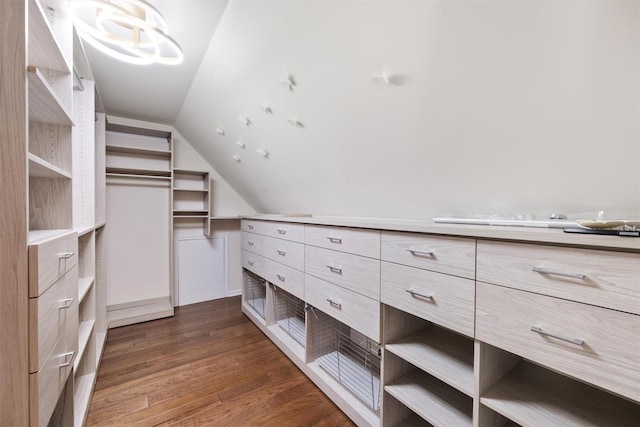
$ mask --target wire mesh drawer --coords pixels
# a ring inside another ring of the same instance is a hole
[[[376,412],[380,409],[380,345],[360,333],[319,310],[313,308],[313,348],[314,358],[317,363],[354,395]]]
[[[254,309],[254,311],[260,315],[264,320],[265,316],[266,288],[266,280],[243,268],[243,274],[244,288],[243,290],[245,303]]]
[[[272,284],[275,322],[281,328],[301,345],[305,348],[305,305],[304,301],[285,291]]]

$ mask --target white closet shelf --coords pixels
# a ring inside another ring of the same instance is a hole
[[[74,426],[83,426],[88,411],[96,374],[94,373],[75,377],[74,382]]]
[[[471,398],[461,393],[419,369],[416,369],[385,386],[384,390],[421,417],[435,425],[452,426],[472,426],[472,412],[473,402]]]
[[[49,85],[38,67],[30,65],[27,69],[29,93],[29,106],[30,120],[40,122],[70,126],[74,125],[71,114],[69,112]]]
[[[39,177],[59,179],[71,179],[71,172],[66,171],[48,162],[32,153],[28,153],[29,169],[29,176],[34,177]]]
[[[434,325],[385,345],[385,349],[469,396],[474,396],[474,378],[473,369],[474,357],[473,340]]]
[[[640,417],[640,406],[631,402],[528,362],[521,362],[482,396],[479,402],[520,425],[575,425],[588,426],[611,425],[627,426],[636,425]]]
[[[86,277],[84,278],[79,278],[78,291],[78,303],[82,303],[84,299],[91,287],[94,283],[96,278],[92,277]]]
[[[164,157],[169,158],[171,155],[171,151],[166,149],[155,149],[140,147],[121,146],[115,145],[106,145],[106,151],[111,152],[131,154],[139,154],[151,156]]]
[[[81,321],[78,327],[78,352],[75,358],[74,365],[74,371],[77,371],[80,363],[83,358],[86,349],[90,339],[90,337],[95,325],[95,320]]]
[[[206,194],[210,191],[207,189],[197,189],[179,188],[175,188],[172,190],[180,192],[184,192],[199,193]]]
[[[55,36],[53,34],[43,11],[37,0],[29,0],[28,3],[29,8],[28,12],[29,18],[29,56],[28,60],[30,64],[37,66],[43,67],[69,74],[71,73],[71,67],[64,56]]]
[[[161,170],[141,169],[129,168],[107,167],[106,170],[107,175],[111,176],[116,175],[120,175],[132,177],[145,177],[162,178],[171,179],[171,172],[168,170]]]
[[[73,232],[73,229],[49,229],[47,230],[30,230],[28,238],[28,244],[31,245],[43,243],[46,241],[55,239],[62,236]]]
[[[113,328],[126,325],[172,316],[175,313],[169,297],[163,297],[146,304],[120,308],[107,307],[107,320],[108,328]]]
[[[93,226],[85,226],[87,227],[80,228],[76,228],[75,230],[77,233],[79,238],[93,231],[97,227]]]
[[[241,216],[212,216],[211,215],[210,220],[240,220],[242,219]]]
[[[174,167],[173,172],[176,173],[190,175],[203,176],[207,175],[209,173],[208,171],[196,170],[191,170],[175,168]]]

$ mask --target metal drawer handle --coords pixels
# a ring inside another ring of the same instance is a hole
[[[286,234],[286,229],[277,229],[278,233],[282,235]]]
[[[249,246],[254,246],[254,242],[253,241],[249,241],[247,242]]]
[[[341,303],[335,301],[330,298],[327,298],[326,300],[330,305],[339,309],[341,309]]]
[[[435,255],[433,251],[429,251],[413,249],[408,248],[406,251],[411,253],[413,255],[419,255],[432,257]]]
[[[327,267],[330,271],[338,274],[342,274],[342,268],[336,267],[329,265],[327,265]]]
[[[246,226],[251,230],[255,229],[254,228],[254,226],[249,224]]]
[[[341,244],[342,243],[342,239],[343,238],[339,237],[328,236],[327,239],[332,243],[337,243]]]
[[[417,292],[410,288],[404,291],[410,294],[414,297],[419,297],[427,299],[433,300],[433,294],[428,295]]]
[[[578,279],[581,280],[585,280],[586,276],[585,274],[575,273],[577,274],[570,273],[566,273],[548,270],[544,268],[540,267],[534,267],[531,271],[536,272],[542,274],[553,275],[565,277]]]
[[[75,300],[75,298],[69,298],[67,299],[61,300],[60,299],[58,308],[61,309],[67,309],[72,305]]]
[[[279,280],[283,282],[285,281],[285,276],[283,276],[279,274],[276,275]]]
[[[75,255],[75,252],[71,251],[73,252],[67,252],[59,253],[58,256],[59,259],[68,259]]]
[[[65,360],[69,360],[58,366],[60,368],[64,368],[70,366],[73,361],[74,355],[75,355],[75,351],[71,351],[73,352],[66,353],[62,355]]]
[[[575,338],[568,338],[560,336],[547,332],[546,332],[541,328],[535,325],[531,327],[531,331],[546,336],[563,341],[569,343],[579,346],[583,346],[584,342],[584,340],[583,339]]]
[[[286,255],[286,252],[281,250],[276,250],[279,255],[284,256]]]
[[[250,260],[248,260],[248,264],[251,266],[255,265],[254,264],[254,262]]]

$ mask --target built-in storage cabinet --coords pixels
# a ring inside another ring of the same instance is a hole
[[[639,253],[574,248],[393,231],[382,231],[252,219],[242,221],[242,265],[244,269],[243,310],[357,425],[412,426],[571,426],[636,425],[640,416],[640,377],[640,317],[636,311],[640,289]]]
[[[106,158],[106,176],[134,176],[171,180],[172,172],[171,168],[172,146],[171,133],[158,131],[108,124],[107,129]],[[109,134],[113,132],[117,133],[117,138],[109,138]]]
[[[211,235],[210,206],[210,179],[209,172],[205,171],[198,171],[182,169],[173,169],[172,193],[172,210],[174,220],[184,220],[189,221],[200,220],[203,224],[203,233],[206,237]]]

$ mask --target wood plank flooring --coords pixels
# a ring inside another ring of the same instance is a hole
[[[109,330],[107,340],[87,421],[88,426],[354,426],[352,422],[252,323],[240,311],[240,297],[233,297],[176,308],[174,317]]]

